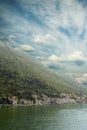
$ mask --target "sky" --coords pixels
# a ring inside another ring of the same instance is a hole
[[[74,77],[74,79],[78,82],[83,84],[87,86],[87,0],[0,0],[0,42],[7,44],[12,47],[16,50],[21,50],[34,57],[39,60],[42,64],[54,71],[55,73],[62,74],[69,77]]]

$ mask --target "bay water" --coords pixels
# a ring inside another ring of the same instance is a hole
[[[0,108],[0,130],[87,130],[87,105],[79,104],[75,104],[71,105],[67,104],[69,105],[65,105],[51,106],[52,105],[46,106],[4,106]]]

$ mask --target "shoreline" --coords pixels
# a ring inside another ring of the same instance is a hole
[[[85,95],[81,96],[82,97],[75,95],[68,94],[62,93],[61,93],[59,97],[49,97],[46,95],[42,93],[42,94],[38,96],[38,95],[35,94],[31,96],[33,97],[30,99],[21,98],[21,99],[16,96],[8,97],[0,97],[0,106],[3,105],[19,106],[25,105],[28,106],[45,105],[54,105],[69,104],[77,104],[77,103],[81,104],[85,104],[87,103],[87,99]]]
[[[48,100],[43,101],[43,100],[38,100],[35,103],[33,103],[33,100],[32,103],[29,103],[30,102],[30,100],[23,100],[28,102],[24,102],[24,103],[16,103],[16,104],[10,104],[10,103],[6,103],[6,104],[0,104],[0,109],[2,106],[48,106],[48,105],[55,105],[56,106],[56,105],[64,105],[64,104],[86,104],[86,102],[83,101],[83,102],[78,102],[76,100],[73,99],[65,99],[65,98],[61,99],[60,98],[53,98],[50,101]],[[29,101],[29,102],[28,101]]]

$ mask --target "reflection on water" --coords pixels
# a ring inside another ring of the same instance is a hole
[[[20,106],[14,107],[4,107],[0,108],[0,130],[87,130],[87,105],[61,105],[59,106],[25,106],[18,107]]]

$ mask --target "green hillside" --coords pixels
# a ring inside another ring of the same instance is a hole
[[[75,89],[71,89],[74,87],[71,84],[59,77],[57,75],[46,68],[41,64],[33,58],[29,56],[28,57],[25,53],[19,52],[1,43],[0,44],[0,96],[10,96],[14,95],[19,97],[20,98],[30,98],[33,93],[39,94],[43,93],[49,96],[57,96],[62,92],[67,92],[71,93],[75,92]]]

